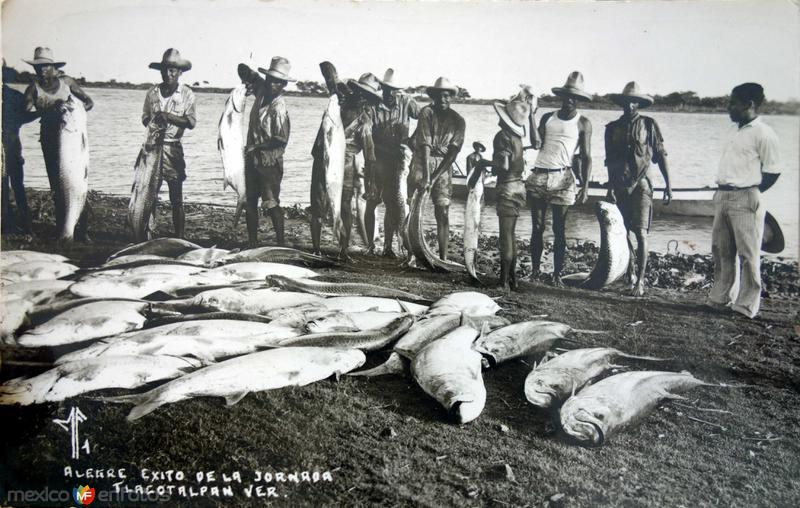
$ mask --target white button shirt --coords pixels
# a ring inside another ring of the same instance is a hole
[[[732,126],[726,138],[719,165],[718,175],[716,180],[717,184],[739,187],[747,187],[760,185],[762,178],[762,173],[779,173],[778,168],[779,158],[778,138],[773,129],[763,122],[759,116],[741,127],[737,125]]]

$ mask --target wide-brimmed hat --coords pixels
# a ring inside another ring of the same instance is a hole
[[[530,114],[530,106],[526,101],[516,100],[506,101],[497,101],[492,104],[494,108],[503,123],[513,131],[518,137],[523,137],[525,133],[525,126]]]
[[[609,94],[610,100],[619,105],[629,102],[637,102],[641,108],[646,108],[653,104],[654,100],[651,96],[640,92],[638,84],[634,81],[627,83],[620,94]]]
[[[776,219],[768,212],[765,214],[765,221],[761,247],[762,251],[775,254],[782,252],[785,247],[785,240],[781,229]]]
[[[192,67],[191,62],[182,58],[179,51],[174,48],[169,48],[164,53],[160,62],[153,62],[149,64],[149,68],[157,70],[161,70],[166,67],[175,67],[183,71],[189,71]]]
[[[458,87],[452,84],[448,78],[444,77],[438,77],[433,86],[426,87],[426,92],[429,96],[433,91],[433,93],[443,91],[450,91],[453,95],[457,95],[458,91]]]
[[[384,77],[380,82],[383,87],[393,89],[401,89],[406,88],[402,85],[399,85],[396,80],[394,76],[394,71],[392,68],[388,68],[384,73]]]
[[[382,98],[382,94],[380,90],[380,82],[374,74],[368,72],[361,75],[358,80],[351,79],[347,81],[351,89],[355,90],[357,89],[380,99]]]
[[[484,145],[481,143],[477,141],[475,141],[472,146],[473,146],[474,149],[480,152],[485,152],[486,149]]]
[[[42,65],[52,65],[57,68],[66,65],[66,63],[62,61],[56,61],[53,56],[52,50],[47,47],[37,47],[34,51],[34,55],[33,60],[22,59],[23,61],[33,66]]]
[[[290,77],[289,73],[291,69],[291,65],[288,59],[280,56],[276,56],[272,58],[269,69],[260,68],[259,66],[258,71],[269,77],[279,80],[295,82],[297,80]]]
[[[579,100],[588,101],[592,101],[592,96],[584,90],[584,79],[582,73],[578,71],[574,71],[569,74],[564,86],[551,88],[552,93],[558,96],[569,96]]]

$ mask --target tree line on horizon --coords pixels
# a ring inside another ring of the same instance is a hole
[[[700,97],[693,91],[678,91],[663,95],[654,95],[654,104],[648,109],[659,111],[712,112],[726,111],[730,96]],[[287,90],[286,95],[323,97],[328,95],[327,87],[322,82],[311,80],[300,80],[294,83],[296,90]],[[766,100],[759,111],[765,114],[787,114],[796,115],[800,114],[800,101],[792,100],[784,102]],[[88,81],[82,76],[75,80],[82,86],[98,88],[149,89],[153,83],[139,83],[119,82],[114,79],[101,82]],[[619,107],[611,100],[610,94],[594,94],[592,102],[583,102],[581,107],[587,109],[615,109]],[[494,100],[473,98],[468,90],[462,87],[455,98],[456,102],[483,104],[490,104]],[[195,81],[190,86],[200,92],[227,93],[232,89],[209,86],[209,81]],[[427,85],[420,85],[404,88],[405,92],[425,102],[429,100],[426,93]],[[539,107],[559,107],[561,102],[561,98],[548,94],[539,95]],[[28,84],[34,81],[36,75],[28,71],[20,71],[15,83]]]

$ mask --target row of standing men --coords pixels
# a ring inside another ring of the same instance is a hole
[[[464,142],[465,120],[449,106],[459,89],[442,76],[426,90],[432,102],[423,108],[403,90],[390,68],[381,80],[370,73],[344,83],[327,74],[328,88],[339,96],[346,139],[342,213],[346,236],[341,243],[340,257],[346,258],[352,221],[350,204],[355,192],[364,192],[367,204],[365,220],[370,253],[374,253],[375,210],[380,203],[385,204],[383,256],[396,257],[392,246],[405,214],[401,186],[407,185],[408,194],[432,183],[431,195],[434,206],[440,258],[447,259],[452,166]],[[570,205],[586,202],[591,169],[591,120],[578,113],[579,103],[593,99],[585,90],[581,72],[570,73],[564,85],[551,91],[563,101],[559,110],[546,113],[536,125],[536,95],[525,85],[511,100],[494,102],[499,129],[493,140],[491,161],[482,159],[483,145],[476,141],[466,169],[475,178],[489,167],[497,177],[497,213],[500,227],[501,285],[507,290],[516,289],[516,220],[526,204],[532,216],[531,252],[534,278],[538,278],[544,244],[543,237],[547,212],[552,209],[554,241],[553,285],[560,285],[566,250],[566,218]],[[709,305],[727,306],[752,318],[758,311],[760,290],[759,249],[763,228],[764,208],[759,195],[770,175],[777,175],[777,137],[768,126],[758,120],[758,108],[764,99],[762,86],[747,82],[733,89],[729,112],[737,126],[724,145],[717,179],[716,212],[712,237],[716,281],[709,298]],[[648,251],[647,240],[652,214],[653,186],[647,174],[651,163],[657,164],[666,183],[663,199],[668,203],[672,196],[664,139],[655,120],[638,112],[653,103],[652,97],[640,91],[633,81],[611,99],[623,108],[623,116],[605,126],[605,144],[609,186],[608,197],[618,204],[628,230],[637,240],[635,271],[632,259],[628,275],[633,295],[643,295]],[[291,78],[289,60],[274,56],[268,68],[237,67],[239,76],[253,99],[245,145],[246,215],[249,244],[258,245],[259,205],[271,219],[278,244],[284,244],[284,213],[279,204],[284,151],[290,139],[290,119],[283,92]],[[196,124],[194,92],[178,80],[192,65],[172,47],[148,67],[160,71],[162,82],[146,92],[141,122],[148,130],[148,139],[163,143],[162,179],[168,184],[176,237],[185,236],[182,185],[187,173],[180,137]],[[49,48],[36,48],[32,64],[38,77],[19,99],[4,85],[3,145],[4,151],[3,217],[7,219],[8,179],[14,191],[24,230],[30,225],[22,182],[22,164],[19,128],[24,123],[46,115],[73,94],[90,110],[94,102],[73,79],[58,71],[66,63],[55,60]],[[313,249],[319,253],[322,222],[326,207],[321,130],[312,148],[311,223]],[[52,188],[57,177],[57,161],[42,121],[42,151]],[[523,151],[529,147],[540,151],[528,178],[523,181]],[[76,238],[87,238],[85,215],[76,229]],[[364,188],[360,187],[358,153],[364,156]],[[405,182],[401,180],[410,157],[412,167]],[[417,119],[417,130],[410,132],[411,119]],[[741,259],[741,274],[736,266],[737,257]]]

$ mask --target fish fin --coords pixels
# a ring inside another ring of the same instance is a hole
[[[234,405],[243,399],[249,392],[247,391],[241,391],[243,392],[238,392],[230,394],[225,396],[226,406],[230,406]]]
[[[396,301],[404,313],[412,314],[411,310],[410,309],[405,303],[398,299],[396,299]]]
[[[616,354],[617,356],[628,359],[646,361],[663,362],[669,360],[664,358],[646,356],[632,355],[620,352]]]
[[[397,352],[392,352],[384,363],[377,366],[371,369],[363,370],[355,372],[351,372],[345,375],[352,376],[373,377],[388,374],[402,374],[406,368],[402,357]]]
[[[571,397],[574,397],[575,395],[576,390],[577,386],[574,380],[573,382],[571,392]]]
[[[624,370],[630,369],[630,366],[621,365],[613,364],[609,364],[609,368],[611,369]]]
[[[598,330],[576,329],[572,328],[571,331],[572,333],[587,334],[609,334],[609,332],[607,331]]]
[[[668,400],[683,401],[689,400],[689,399],[683,396],[671,393],[665,393],[664,398]]]
[[[86,397],[89,399],[109,403],[127,403],[137,405],[144,403],[150,398],[149,392],[145,392],[143,393],[137,393],[125,395],[113,396],[94,396]]]

